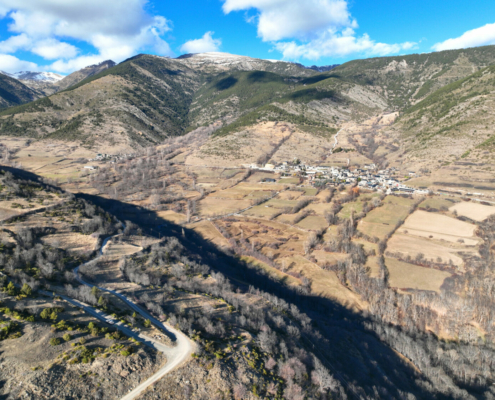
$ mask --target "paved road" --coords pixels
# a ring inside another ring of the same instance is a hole
[[[174,347],[166,346],[146,336],[121,325],[120,321],[116,322],[113,318],[79,301],[62,296],[61,297],[75,305],[82,308],[95,317],[108,323],[114,323],[115,327],[128,335],[161,352],[166,356],[167,362],[161,369],[122,398],[122,400],[131,400],[136,398],[142,394],[148,387],[156,382],[179,365],[186,361],[195,349],[195,345],[188,337],[181,332],[155,318],[145,310],[140,307],[130,298],[120,292],[96,286],[83,280],[79,275],[79,266],[74,269],[75,278],[78,282],[89,287],[97,287],[99,290],[104,291],[116,296],[123,301],[132,309],[141,315],[144,319],[149,319],[151,323],[172,339],[175,343]],[[107,238],[103,243],[97,258],[103,255],[103,251],[108,242],[112,238]]]

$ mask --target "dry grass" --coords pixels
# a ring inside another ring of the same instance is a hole
[[[221,215],[225,214],[234,213],[251,206],[251,202],[248,200],[242,200],[220,199],[210,196],[209,196],[199,201],[199,211],[202,216],[210,216]]]
[[[220,247],[229,247],[229,242],[216,228],[211,221],[201,221],[199,222],[187,225],[187,228],[192,229],[199,234],[204,238],[212,242],[216,245]]]
[[[486,219],[491,215],[495,214],[495,207],[491,206],[483,205],[478,203],[472,202],[461,202],[449,208],[451,212],[456,211],[458,215],[464,216],[469,218],[475,221],[482,221]]]
[[[301,196],[303,195],[303,192],[299,191],[292,190],[288,190],[280,193],[277,197],[282,200],[296,200]]]
[[[464,263],[459,253],[461,251],[476,254],[476,252],[472,250],[452,244],[437,242],[435,241],[414,236],[397,233],[389,240],[387,250],[393,253],[398,252],[406,256],[409,255],[414,259],[419,253],[423,254],[426,259],[436,262],[437,258],[441,258],[443,263],[448,263],[450,260],[456,266],[461,267]]]
[[[477,226],[440,214],[417,210],[407,218],[403,226],[404,229],[409,229],[418,231],[422,231],[434,234],[439,234],[467,238],[473,237]]]
[[[389,271],[389,283],[391,287],[405,289],[411,289],[433,291],[440,292],[440,289],[446,278],[450,278],[451,274],[447,272],[434,269],[417,266],[390,258],[386,258],[385,263]]]
[[[295,225],[297,226],[307,230],[315,230],[315,231],[320,229],[325,228],[328,226],[328,222],[323,217],[319,216],[308,216],[302,220],[298,223]]]
[[[366,307],[365,305],[357,295],[342,285],[333,271],[324,270],[317,265],[309,261],[301,256],[297,255],[290,257],[284,258],[289,271],[298,273],[307,278],[312,282],[312,291],[314,294],[334,300],[346,307],[356,310],[360,310]]]
[[[388,196],[383,200],[383,205],[369,212],[363,220],[359,221],[358,230],[371,237],[375,236],[381,239],[394,230],[397,223],[398,222],[405,219],[410,212],[410,208],[413,204],[413,200],[394,196]]]
[[[186,222],[186,216],[183,214],[177,213],[171,210],[167,210],[165,211],[159,211],[156,213],[158,217],[176,224],[180,224]]]

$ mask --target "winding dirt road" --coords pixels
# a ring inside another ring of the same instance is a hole
[[[154,317],[136,304],[128,297],[122,293],[94,285],[83,280],[80,275],[79,266],[74,269],[75,278],[78,282],[89,287],[95,287],[101,290],[116,296],[144,318],[150,320],[153,325],[162,331],[174,341],[176,345],[172,347],[167,346],[155,340],[122,325],[120,321],[117,322],[111,317],[102,312],[76,300],[61,295],[61,297],[99,319],[108,323],[113,324],[127,335],[133,337],[147,345],[161,352],[166,356],[167,362],[160,370],[144,382],[139,385],[120,400],[131,400],[136,398],[142,394],[147,388],[187,360],[195,349],[195,345],[186,335],[170,326],[165,324]],[[99,254],[96,259],[102,256],[104,249],[108,242],[112,237],[105,239],[100,249]]]

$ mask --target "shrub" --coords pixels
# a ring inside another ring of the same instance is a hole
[[[32,294],[32,290],[30,286],[26,283],[22,286],[21,291],[21,293],[27,296],[30,296]]]
[[[55,346],[59,345],[61,342],[59,338],[52,338],[49,343],[51,344],[49,345]]]
[[[72,340],[72,336],[68,333],[67,333],[63,335],[63,339],[66,341],[68,341]]]

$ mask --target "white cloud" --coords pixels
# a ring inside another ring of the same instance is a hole
[[[31,49],[32,52],[46,59],[51,60],[60,58],[65,59],[72,58],[76,56],[79,50],[74,46],[65,42],[61,42],[55,39],[47,39],[39,42]]]
[[[366,34],[360,37],[352,35],[334,34],[330,32],[316,39],[304,44],[299,44],[294,41],[290,42],[281,42],[275,43],[275,48],[282,53],[285,59],[296,59],[305,58],[311,60],[316,60],[322,57],[343,57],[358,53],[362,53],[369,56],[375,55],[378,56],[384,56],[397,53],[411,48],[412,44],[408,42],[401,44],[392,44],[378,43],[374,41]]]
[[[172,55],[172,51],[162,35],[170,30],[170,23],[165,17],[149,15],[144,8],[148,0],[126,0],[112,1],[90,0],[38,0],[34,1],[0,0],[0,15],[11,19],[9,30],[18,34],[18,37],[27,37],[31,42],[30,51],[47,59],[57,60],[52,64],[61,72],[71,72],[73,67],[89,60],[99,62],[109,58],[119,62],[140,52],[151,49],[159,55]],[[97,50],[92,54],[77,55],[82,51],[66,41],[72,40],[87,42]],[[13,53],[21,47],[9,42],[10,38],[0,44],[0,52],[3,44],[6,52]]]
[[[345,0],[225,0],[223,7],[224,13],[229,13],[233,11],[248,10],[254,8],[259,11],[258,22],[258,35],[265,41],[277,41],[283,39],[296,37],[301,38],[311,37],[314,31],[325,28],[330,25],[336,27],[351,27],[356,25],[351,17]]]
[[[452,38],[440,43],[435,44],[432,48],[433,50],[437,51],[466,48],[487,45],[495,44],[495,23],[491,24],[488,24],[482,27],[467,31],[461,36],[456,38]]]
[[[0,52],[5,53],[13,53],[19,50],[24,50],[30,48],[31,44],[31,40],[25,33],[20,35],[12,36],[4,41],[0,42]]]
[[[6,54],[0,54],[0,70],[10,73],[21,71],[25,71],[40,70],[37,64],[31,62],[23,61],[14,56]]]
[[[224,0],[223,11],[227,14],[234,11],[257,9],[258,36],[264,41],[272,42],[276,50],[280,51],[285,59],[297,59],[304,58],[314,60],[324,57],[344,57],[351,54],[360,53],[368,55],[388,55],[413,48],[417,43],[409,42],[398,44],[387,44],[374,41],[366,34],[357,37],[355,31],[358,27],[357,22],[349,12],[347,0]]]
[[[214,32],[210,31],[204,34],[202,38],[188,41],[182,45],[180,50],[184,53],[195,53],[214,52],[218,51],[221,45],[221,39],[215,39],[211,36],[213,36]]]

